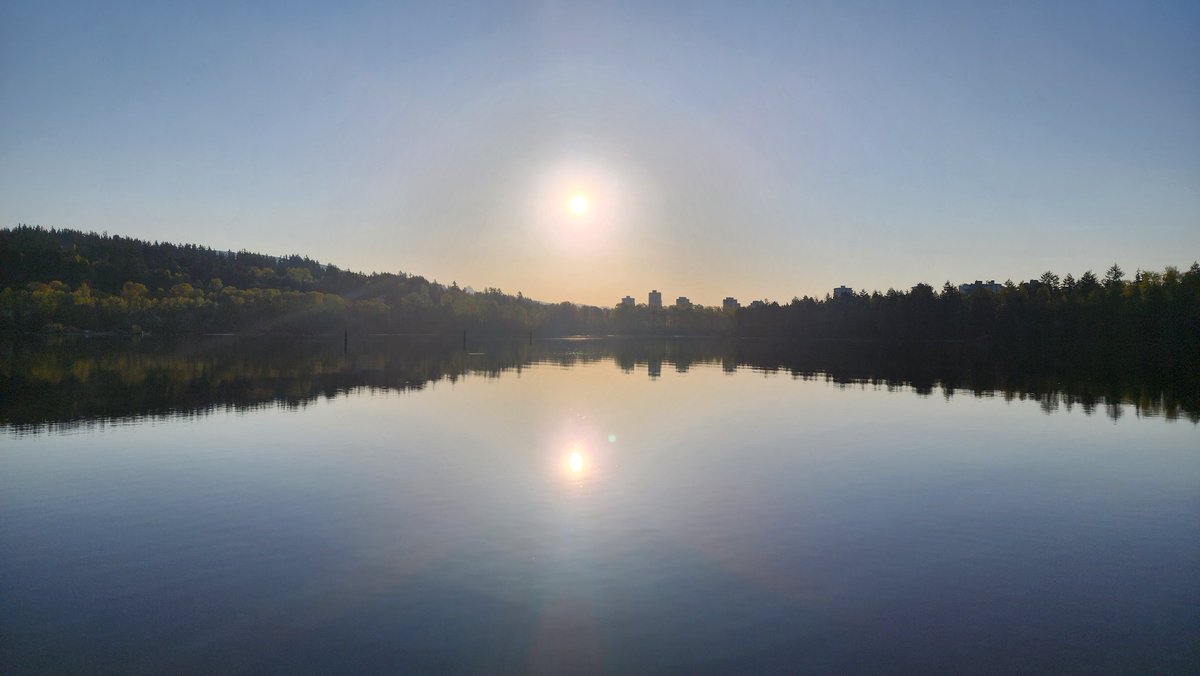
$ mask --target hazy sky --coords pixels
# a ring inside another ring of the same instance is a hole
[[[1189,264],[1200,255],[1200,2],[1023,2],[430,3],[4,2],[0,14],[0,225],[37,224],[280,254],[297,253],[362,271],[400,271],[533,296],[608,305],[629,292],[644,301],[650,287],[712,305],[729,293],[743,300],[825,294],[835,285],[884,289],[917,283],[1034,277],[1048,268],[1060,272]],[[588,195],[592,207],[585,218],[572,217],[565,204],[575,191]]]

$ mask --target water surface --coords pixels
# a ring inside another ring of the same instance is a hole
[[[80,341],[9,348],[0,387],[0,654],[3,673],[326,672],[828,672],[1194,672],[1200,663],[1200,441],[1190,385],[1164,384],[1140,373],[1091,380],[1069,370],[1019,371],[968,354],[903,360],[869,347],[792,349],[682,341],[561,341],[467,346],[381,338],[342,348],[341,342],[211,339],[174,342]]]

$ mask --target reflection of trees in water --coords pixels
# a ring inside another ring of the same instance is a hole
[[[1046,413],[1079,407],[1089,414],[1101,409],[1116,420],[1129,405],[1139,414],[1200,421],[1197,376],[1147,365],[1169,363],[1158,354],[1152,361],[1131,353],[1019,354],[967,344],[935,343],[902,346],[868,342],[793,342],[716,339],[614,339],[487,342],[463,350],[460,342],[442,339],[380,336],[356,339],[347,352],[337,340],[213,337],[186,339],[69,339],[20,342],[0,349],[0,424],[20,431],[148,417],[189,416],[224,409],[246,410],[268,405],[297,407],[362,388],[397,391],[423,388],[427,383],[473,375],[492,377],[536,363],[566,365],[610,360],[626,372],[644,368],[651,378],[660,377],[665,367],[683,373],[696,364],[709,364],[730,371],[744,367],[847,387],[910,389],[923,396],[938,390],[946,397],[967,395],[1038,401]]]

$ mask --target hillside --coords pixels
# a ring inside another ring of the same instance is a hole
[[[195,245],[154,242],[73,230],[20,226],[0,232],[0,330],[17,331],[76,329],[115,331],[190,332],[339,332],[343,330],[389,333],[456,333],[463,330],[500,334],[524,334],[530,331],[553,335],[606,332],[613,328],[610,310],[567,303],[547,304],[494,289],[472,292],[403,273],[356,273],[300,256],[278,257],[255,253],[219,251]],[[637,325],[622,323],[625,330],[721,333],[728,330],[728,316],[699,310],[685,313],[665,312]]]
[[[21,226],[0,231],[0,331],[91,330],[119,332],[384,333],[527,335],[530,331],[542,336],[588,334],[699,335],[906,342],[955,340],[1002,345],[1021,352],[1068,352],[1081,349],[1137,350],[1164,367],[1195,365],[1200,351],[1200,264],[1183,271],[1170,266],[1160,273],[1138,270],[1130,281],[1115,263],[1102,278],[1087,270],[1077,278],[1047,271],[1039,279],[962,292],[948,281],[940,290],[922,283],[907,291],[863,292],[836,298],[796,298],[785,304],[758,301],[732,312],[708,308],[591,307],[567,303],[547,304],[494,289],[476,293],[402,273],[356,273],[300,256],[280,257],[140,240],[104,234]]]

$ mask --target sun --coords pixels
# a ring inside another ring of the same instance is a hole
[[[590,206],[588,198],[584,194],[577,193],[570,198],[567,203],[568,208],[575,216],[582,216],[588,211]]]

